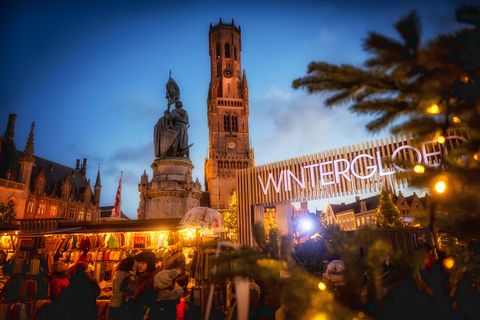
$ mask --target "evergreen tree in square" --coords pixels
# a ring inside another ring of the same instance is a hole
[[[0,203],[0,224],[7,225],[9,225],[13,223],[13,221],[16,217],[14,207],[14,205],[12,201],[10,201],[5,204],[6,203]]]
[[[376,224],[378,228],[398,228],[403,227],[402,217],[400,211],[393,201],[392,194],[384,189],[379,195],[379,199],[378,206],[376,212]]]

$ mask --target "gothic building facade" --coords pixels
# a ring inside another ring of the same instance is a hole
[[[206,189],[209,195],[209,205],[213,208],[221,210],[228,208],[228,201],[236,188],[236,170],[254,166],[254,157],[253,150],[250,146],[248,121],[249,111],[248,88],[246,74],[241,63],[241,29],[233,22],[225,23],[220,19],[219,23],[214,26],[210,25],[209,36],[209,51],[211,67],[211,78],[208,95],[207,107],[209,134],[209,152],[208,157],[205,161],[205,177]]]
[[[376,227],[376,213],[378,205],[378,195],[362,199],[357,196],[355,202],[349,203],[333,204],[329,203],[323,216],[323,221],[328,225],[337,224],[342,230],[351,231],[361,229],[367,227]],[[429,207],[429,198],[427,194],[421,198],[414,192],[411,196],[405,196],[400,191],[398,195],[393,194],[393,199],[395,204],[399,209],[402,215],[402,219],[405,225],[412,226],[416,225],[415,218],[416,214],[424,210]]]
[[[17,150],[14,141],[16,115],[10,114],[8,121],[7,128],[4,135],[0,137],[0,202],[5,203],[11,202],[14,206],[16,219],[61,218],[74,221],[95,221],[98,216],[101,191],[100,173],[98,170],[95,184],[93,189],[87,176],[87,159],[83,159],[82,163],[77,159],[75,168],[65,166],[57,163],[34,155],[34,124],[33,122],[24,151]]]

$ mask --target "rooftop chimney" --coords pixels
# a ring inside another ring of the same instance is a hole
[[[9,114],[8,122],[7,127],[5,133],[5,137],[13,141],[14,137],[15,124],[16,118],[16,114]]]
[[[76,165],[75,169],[79,170],[80,168],[80,159],[76,159]]]
[[[87,159],[85,158],[83,158],[82,172],[85,176],[86,173],[87,165]]]

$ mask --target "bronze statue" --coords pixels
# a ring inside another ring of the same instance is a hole
[[[164,113],[164,116],[160,118],[154,128],[154,149],[156,158],[175,157],[189,157],[189,148],[192,146],[188,144],[188,134],[187,130],[189,125],[188,115],[180,100],[180,90],[174,79],[172,78],[170,73],[166,88],[167,109]],[[175,109],[170,111],[171,104],[175,104]]]

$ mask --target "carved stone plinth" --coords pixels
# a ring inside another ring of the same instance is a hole
[[[201,186],[198,181],[192,182],[192,172],[193,166],[190,160],[186,158],[165,158],[161,159],[156,159],[152,164],[153,176],[150,182],[145,172],[142,177],[139,185],[140,199],[138,210],[138,219],[182,218],[187,211],[192,208],[200,205],[201,190]]]

